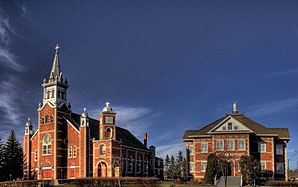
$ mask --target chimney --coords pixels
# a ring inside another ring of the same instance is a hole
[[[148,133],[144,132],[144,144],[147,148],[147,134]]]

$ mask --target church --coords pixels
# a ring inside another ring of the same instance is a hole
[[[105,105],[99,115],[99,120],[90,118],[85,107],[81,114],[73,113],[70,104],[67,100],[67,90],[69,86],[67,79],[63,78],[59,60],[59,46],[56,45],[53,63],[49,78],[48,80],[44,79],[42,84],[43,90],[42,102],[38,104],[38,129],[34,131],[33,126],[29,118],[25,125],[24,142],[24,155],[25,159],[24,172],[24,178],[41,180],[42,179],[72,179],[90,177],[116,177],[120,176],[143,177],[163,177],[163,160],[155,156],[156,148],[153,146],[147,147],[147,132],[144,133],[144,142],[139,141],[129,130],[117,126],[117,115],[108,102]]]
[[[290,135],[287,128],[268,128],[256,122],[242,114],[238,114],[237,104],[234,102],[232,114],[227,114],[221,118],[197,130],[186,130],[183,139],[186,144],[186,148],[189,172],[195,181],[203,181],[206,170],[208,153],[214,153],[223,155],[228,159],[229,165],[229,176],[241,176],[239,161],[243,155],[252,155],[255,160],[256,158],[259,164],[258,169],[264,174],[268,174],[273,179],[288,180],[288,169],[287,148],[287,144],[290,139]]]

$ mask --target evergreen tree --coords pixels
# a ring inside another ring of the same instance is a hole
[[[206,184],[214,184],[214,180],[218,172],[219,165],[218,160],[219,159],[215,153],[212,153],[208,155],[207,162],[207,166],[206,171],[204,176],[204,180]]]
[[[4,167],[5,175],[4,175],[6,180],[21,178],[23,177],[23,152],[22,147],[20,143],[16,138],[15,132],[12,130],[10,133],[10,134],[4,147]]]
[[[257,166],[257,160],[254,159],[253,156],[242,156],[240,160],[239,159],[241,173],[243,177],[244,184],[252,184],[253,182],[253,176]]]
[[[183,159],[182,168],[182,179],[186,181],[188,177],[187,174],[188,176],[187,166],[187,162],[186,158]]]
[[[177,156],[176,163],[176,171],[175,175],[180,179],[182,178],[183,162],[183,156],[182,151],[179,151]]]
[[[174,156],[172,155],[170,160],[169,171],[169,177],[172,179],[174,179],[176,172],[176,162]]]
[[[169,177],[169,170],[170,160],[168,155],[167,154],[164,162],[164,176],[167,180]]]

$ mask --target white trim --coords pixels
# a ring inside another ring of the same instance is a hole
[[[191,162],[189,164],[189,172],[195,172],[195,163]],[[191,165],[193,167],[191,171]]]
[[[201,153],[208,153],[208,142],[201,142]],[[202,145],[205,144],[207,148],[207,150],[205,151],[202,150]]]
[[[194,145],[190,145],[189,148],[189,153],[190,155],[194,155],[195,154],[195,150]],[[193,151],[190,151],[191,150]]]
[[[217,139],[216,141],[215,150],[218,151],[223,151],[224,149],[224,140],[222,139]],[[220,141],[222,142],[222,148],[220,149],[218,149],[217,142]]]
[[[245,139],[237,139],[237,150],[240,151],[245,151],[246,149],[246,143]],[[244,147],[243,149],[239,149],[239,141],[243,141],[244,145],[243,143]]]
[[[233,126],[232,125],[232,130],[225,130],[226,133],[242,131],[247,131],[252,133],[253,131],[243,124],[237,120],[233,117],[229,115],[230,116],[228,116],[217,125],[211,129],[211,130],[207,132],[208,134],[211,133],[211,134],[214,133],[221,133],[221,131],[219,132],[212,132],[217,129],[222,125],[230,120],[237,124],[238,128],[238,130],[236,131],[233,130]],[[244,127],[247,129],[243,130],[239,130],[239,127]]]
[[[30,141],[32,141],[34,137],[37,133],[39,130],[38,128],[30,139]]]
[[[71,122],[66,118],[64,116],[64,118],[75,130],[79,133],[81,132],[71,123],[73,122]]]
[[[227,151],[234,151],[235,149],[235,143],[234,139],[227,139]],[[229,148],[228,144],[230,140],[231,142],[232,140],[232,146],[233,144],[232,148]]]
[[[206,172],[207,166],[207,161],[202,161],[201,164],[201,172]],[[204,170],[202,170],[203,163],[204,164],[206,164],[206,166]]]
[[[261,153],[266,153],[266,142],[260,141],[258,143],[258,152]],[[262,146],[264,146],[265,150],[263,152],[262,150]]]

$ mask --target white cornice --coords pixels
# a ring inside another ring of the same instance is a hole
[[[30,139],[31,142],[37,133],[39,129],[38,128]]]
[[[72,122],[67,119],[68,118],[62,117],[76,130],[79,134],[80,132],[72,123]]]

